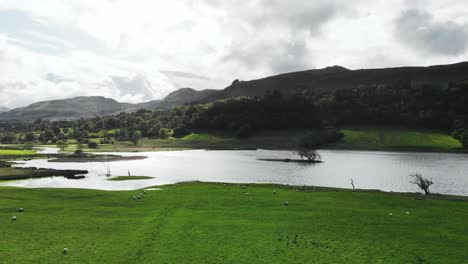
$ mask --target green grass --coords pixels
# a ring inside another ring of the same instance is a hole
[[[0,180],[2,180],[2,178],[7,178],[11,176],[18,176],[31,175],[31,170],[29,170],[18,168],[0,168]]]
[[[0,149],[0,156],[17,156],[32,155],[36,154],[36,151],[30,150],[5,149]]]
[[[413,150],[428,150],[451,151],[458,151],[462,149],[461,143],[457,140],[450,136],[437,131],[423,130],[409,129],[389,127],[374,127],[370,128],[366,127],[362,127],[358,128],[344,129],[341,131],[346,135],[342,141],[332,145],[333,148],[354,149],[366,149],[381,150],[390,149]]]
[[[0,254],[2,263],[276,263],[465,263],[468,258],[468,202],[430,199],[416,199],[416,195],[326,190],[315,188],[298,192],[291,188],[275,186],[248,186],[244,188],[234,185],[191,183],[171,186],[163,186],[161,191],[148,191],[141,200],[134,201],[132,197],[142,191],[105,191],[66,189],[22,189],[0,188]],[[14,224],[10,219],[14,214],[19,218]],[[65,246],[69,250],[67,256],[61,253]],[[17,211],[18,207],[26,208],[24,214]],[[288,201],[290,206],[284,206],[282,201]],[[273,189],[278,191],[277,195],[272,194]]]
[[[248,138],[239,139],[234,137],[228,133],[217,131],[197,131],[191,134],[181,138],[157,139],[143,139],[139,141],[138,146],[126,141],[113,144],[100,145],[99,149],[88,149],[85,144],[83,151],[102,152],[114,152],[157,151],[193,149],[296,149],[298,140],[311,130],[305,129],[290,129],[288,130],[262,131],[255,134]],[[324,146],[324,148],[335,149],[378,150],[392,150],[458,152],[463,151],[461,143],[449,135],[439,131],[393,127],[363,127],[343,128],[341,131],[345,134],[345,138],[339,142]],[[70,141],[70,146],[65,150],[70,151],[76,150],[77,145]]]
[[[120,181],[135,180],[139,180],[152,179],[155,177],[143,176],[117,176],[119,177],[114,177],[107,180],[112,181]]]

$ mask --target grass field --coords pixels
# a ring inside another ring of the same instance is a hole
[[[181,138],[159,139],[141,139],[136,147],[132,142],[119,142],[109,145],[100,145],[100,149],[83,149],[87,151],[118,152],[153,151],[159,151],[193,149],[256,149],[260,148],[265,149],[293,149],[297,148],[297,143],[300,138],[308,133],[310,130],[300,129],[296,130],[265,131],[257,133],[249,138],[239,139],[228,134],[214,131],[199,131]],[[355,128],[345,128],[341,130],[346,136],[339,142],[325,146],[322,148],[337,149],[378,150],[402,150],[454,152],[459,152],[463,150],[460,142],[450,136],[438,131],[422,130],[392,127],[359,127]],[[76,150],[76,145],[71,144],[66,151],[72,151]]]
[[[416,195],[328,190],[315,188],[303,189],[297,193],[294,188],[275,186],[247,186],[195,183],[170,186],[163,186],[161,191],[148,191],[142,200],[133,201],[132,197],[142,191],[103,191],[68,189],[22,189],[0,188],[0,254],[2,263],[350,263],[465,263],[468,258],[468,201],[420,199]],[[64,255],[61,250],[68,247],[68,254]],[[273,189],[277,189],[278,195],[271,194]],[[16,223],[11,220],[13,215],[17,216]],[[17,212],[20,207],[26,210],[22,213]],[[284,201],[289,201],[289,206],[282,205]]]
[[[31,171],[29,170],[17,168],[0,168],[0,180],[4,179],[2,178],[7,178],[7,179],[12,176],[22,176],[31,175]]]
[[[448,135],[435,131],[430,131],[410,129],[383,127],[375,128],[359,127],[361,128],[347,129],[343,129],[342,131],[345,135],[344,140],[330,146],[333,148],[344,149],[364,149],[381,150],[390,149],[413,150],[429,150],[452,151],[458,151],[462,149],[461,143],[457,140]]]
[[[0,156],[19,156],[32,155],[36,154],[36,151],[30,150],[25,150],[7,149],[0,149]]]
[[[153,179],[153,177],[145,176],[120,176],[116,177],[108,179],[110,181],[121,181],[134,180],[138,180]]]

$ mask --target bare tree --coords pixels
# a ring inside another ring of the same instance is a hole
[[[353,191],[354,193],[355,189],[356,191],[353,179],[351,179],[351,183]]]
[[[316,162],[321,160],[321,157],[317,150],[313,149],[301,149],[296,151],[296,154],[299,155],[302,160],[306,159],[310,162]]]
[[[413,177],[413,181],[411,181],[411,183],[416,184],[419,188],[425,192],[425,195],[429,195],[430,193],[429,189],[430,187],[433,183],[433,181],[425,178],[420,174],[416,174],[412,175],[409,175]]]

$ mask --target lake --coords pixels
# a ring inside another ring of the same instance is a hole
[[[324,164],[306,164],[264,161],[257,160],[264,158],[297,158],[291,151],[264,150],[248,151],[222,151],[188,150],[183,151],[119,153],[126,156],[149,156],[143,160],[122,161],[107,163],[51,163],[46,160],[32,160],[16,166],[23,167],[34,167],[60,169],[84,169],[90,172],[83,180],[71,180],[61,177],[42,178],[3,182],[2,185],[37,188],[41,187],[62,188],[86,188],[108,190],[132,190],[157,185],[171,184],[180,182],[193,181],[238,183],[266,183],[351,188],[350,180],[353,179],[356,188],[400,192],[418,192],[417,187],[409,182],[413,179],[408,174],[420,173],[425,177],[433,180],[432,192],[445,194],[468,195],[468,154],[394,152],[326,150],[320,151]],[[113,176],[125,176],[129,174],[139,176],[153,176],[155,179],[116,182],[107,180],[106,173],[109,165]]]

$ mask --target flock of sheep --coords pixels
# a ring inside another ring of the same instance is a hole
[[[133,195],[133,200],[141,200],[146,193],[146,190],[142,190],[144,191],[138,195],[134,196]],[[17,216],[15,215],[13,216],[12,217],[12,222],[16,222],[17,220]],[[64,253],[62,254],[67,254],[68,252],[68,248],[65,247],[62,252]],[[18,211],[19,213],[23,213],[25,211],[24,208],[19,208]],[[288,201],[284,201],[284,206],[289,206],[289,205]],[[277,191],[275,190],[272,191],[273,195],[276,195],[277,193]],[[245,184],[244,186],[243,184],[242,188],[246,188]],[[250,193],[246,193],[246,195],[250,195]],[[226,184],[223,186],[227,186]]]

